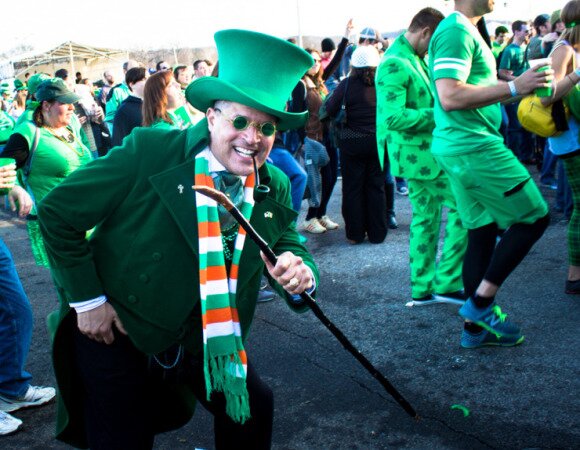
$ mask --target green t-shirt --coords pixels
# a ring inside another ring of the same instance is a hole
[[[26,109],[25,110],[16,121],[16,127],[20,126],[21,124],[29,121],[33,121],[33,115],[36,108],[39,104],[38,102],[34,101],[28,101],[26,105]]]
[[[0,144],[7,142],[11,134],[12,134],[15,123],[13,118],[4,111],[0,109]]]
[[[150,124],[150,128],[169,130],[180,129],[180,127],[174,123],[172,124],[160,119],[159,118],[156,122],[151,125]]]
[[[498,131],[501,123],[500,103],[474,109],[444,111],[440,103],[434,80],[448,78],[479,86],[489,86],[497,84],[495,59],[490,49],[480,35],[476,27],[461,13],[455,11],[442,21],[436,29],[429,46],[429,67],[431,74],[433,92],[435,96],[434,115],[436,125],[433,134],[432,153],[439,155],[458,155],[481,151],[492,146],[503,145],[503,138]]]
[[[494,56],[497,59],[502,50],[506,47],[505,46],[504,44],[499,44],[494,41],[493,43],[492,41],[492,49],[491,49]]]
[[[130,91],[127,85],[123,82],[114,88],[111,97],[106,104],[106,110],[105,121],[110,123],[112,126],[116,112],[121,103],[130,95]]]
[[[73,143],[65,143],[56,137],[44,127],[39,128],[40,134],[37,147],[33,155],[30,172],[27,183],[37,203],[72,172],[92,160],[91,152],[81,141],[80,137],[73,127],[69,126],[75,137]],[[20,124],[14,131],[25,137],[30,149],[33,145],[36,129],[35,124],[29,120]]]
[[[499,64],[499,69],[504,69],[512,71],[513,76],[518,77],[530,67],[525,59],[525,54],[521,47],[514,43],[512,43],[506,47],[502,55],[501,60]]]

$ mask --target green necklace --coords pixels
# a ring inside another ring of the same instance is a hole
[[[232,261],[233,255],[232,249],[235,244],[234,243],[237,236],[237,230],[238,224],[234,223],[233,225],[221,231],[222,246],[223,244],[224,257],[226,261]]]

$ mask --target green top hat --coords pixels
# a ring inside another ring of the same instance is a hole
[[[74,103],[80,99],[80,97],[68,88],[62,79],[58,78],[52,78],[42,82],[38,87],[35,94],[36,99],[40,102],[55,100],[64,104],[70,104]]]
[[[28,90],[31,95],[35,94],[37,90],[39,85],[44,81],[50,79],[50,76],[44,73],[38,73],[31,75],[28,81]]]
[[[233,101],[272,115],[278,119],[277,128],[282,131],[303,126],[308,116],[308,112],[290,113],[284,110],[293,90],[306,72],[313,64],[313,59],[307,52],[297,46],[279,38],[251,31],[231,29],[219,31],[215,34],[219,63],[219,77],[203,77],[195,80],[187,87],[185,94],[188,102],[201,111],[206,111],[217,100]]]

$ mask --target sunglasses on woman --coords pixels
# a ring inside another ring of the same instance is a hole
[[[242,115],[238,115],[232,118],[228,117],[218,108],[214,108],[214,112],[215,111],[221,114],[225,119],[231,123],[236,130],[241,131],[246,130],[249,126],[253,126],[256,130],[264,136],[269,137],[273,135],[276,131],[276,125],[271,122],[266,122],[260,123],[250,120],[246,117]]]

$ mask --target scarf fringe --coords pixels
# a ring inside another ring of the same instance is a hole
[[[208,402],[213,391],[223,392],[226,399],[226,414],[236,422],[242,424],[251,417],[249,403],[249,395],[246,386],[246,379],[236,375],[239,370],[245,373],[243,365],[238,355],[229,355],[210,357],[208,363],[204,368],[205,380]]]
[[[234,421],[243,425],[247,420],[251,418],[249,402],[249,395],[246,388],[239,396],[227,391],[225,394],[226,400],[226,411],[227,415],[233,419]]]

